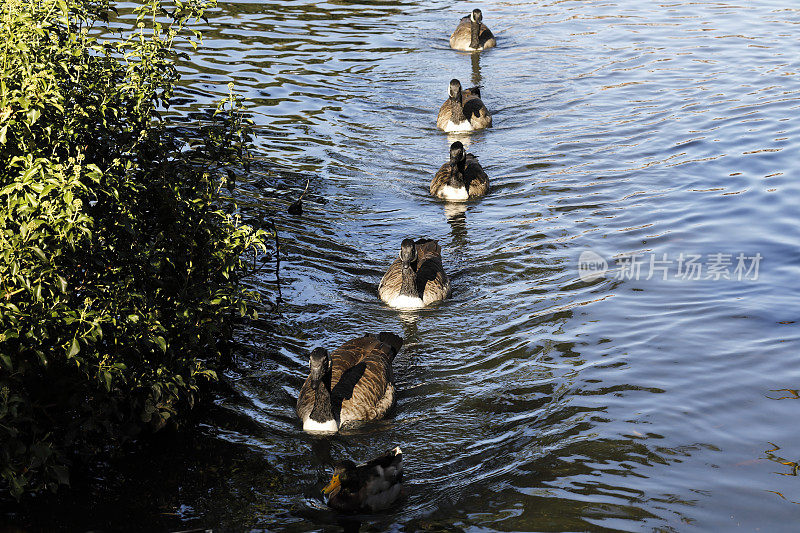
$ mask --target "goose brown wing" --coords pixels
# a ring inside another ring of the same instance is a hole
[[[495,46],[496,41],[494,35],[491,31],[486,25],[482,23],[479,32],[479,41],[480,45],[486,47],[490,47]],[[495,41],[490,43],[488,41]]]
[[[449,295],[450,289],[449,281],[443,269],[441,258],[441,249],[437,241],[429,239],[421,239],[416,242],[417,262],[417,282],[419,290],[425,304],[444,299]]]
[[[387,345],[391,348],[390,360],[391,362],[404,344],[404,339],[398,335],[388,332],[382,332],[375,336],[378,340]]]
[[[470,17],[467,16],[460,19],[460,21],[450,38],[451,47],[468,47],[471,41],[471,28]]]
[[[449,178],[451,167],[450,163],[444,163],[436,173],[430,184],[430,195],[436,195],[436,191],[437,191],[447,183]]]
[[[488,190],[489,183],[487,174],[485,173],[477,159],[473,154],[467,154],[467,164],[465,170],[465,176],[469,185],[469,196],[480,196],[485,195]]]
[[[304,420],[308,416],[309,416],[313,409],[315,400],[315,393],[311,385],[311,381],[310,377],[307,377],[300,390],[296,406],[296,412],[300,420]]]
[[[386,273],[381,280],[378,287],[379,296],[384,301],[389,301],[399,295],[400,290],[402,283],[402,262],[398,257],[390,266]]]
[[[417,257],[418,270],[422,263],[431,258],[438,258],[441,262],[441,249],[436,240],[423,238],[416,241],[415,246]]]
[[[469,88],[462,91],[462,97],[464,102],[471,99],[477,98],[481,98],[480,89],[477,85],[476,87]]]
[[[381,418],[389,408],[382,403],[389,387],[393,388],[391,362],[395,352],[391,346],[372,336],[366,336],[348,341],[330,355],[333,363],[331,374],[331,400],[335,411],[340,410],[341,425],[351,421],[360,421]]]
[[[451,117],[451,110],[449,100],[448,98],[441,106],[437,116],[437,128],[444,130],[447,124]]]
[[[468,193],[469,193],[469,197],[480,197],[485,195],[488,191],[489,187],[488,180],[481,180],[475,179],[470,182]]]
[[[473,96],[468,99],[464,98],[463,108],[464,116],[472,123],[474,127],[487,127],[487,121],[489,126],[491,123],[491,119],[488,110],[482,101],[478,96]]]
[[[488,177],[483,170],[477,157],[473,154],[467,154],[466,157],[467,161],[465,171],[465,176],[469,179],[488,179]]]

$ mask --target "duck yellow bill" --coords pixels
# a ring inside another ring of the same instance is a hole
[[[328,485],[321,490],[326,495],[339,488],[340,484],[339,475],[334,475]]]

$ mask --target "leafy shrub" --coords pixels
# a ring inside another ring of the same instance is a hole
[[[69,463],[145,430],[157,430],[193,407],[202,381],[216,379],[214,368],[221,355],[221,341],[230,337],[234,314],[246,314],[245,297],[239,281],[250,270],[243,254],[263,251],[266,234],[245,225],[220,207],[221,176],[239,161],[248,140],[235,96],[226,99],[215,112],[216,123],[207,125],[188,146],[162,116],[178,80],[175,43],[182,38],[196,46],[200,35],[186,26],[211,6],[213,2],[146,0],[136,10],[138,27],[112,42],[96,39],[93,26],[108,20],[109,0],[5,0],[0,9],[0,42],[3,72],[0,81],[0,473],[14,496],[68,483]]]

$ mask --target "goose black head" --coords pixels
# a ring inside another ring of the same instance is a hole
[[[312,385],[316,386],[324,377],[329,367],[329,356],[328,352],[325,348],[317,347],[311,353],[309,359],[310,373],[310,377],[312,381]]]
[[[456,79],[451,79],[449,86],[449,95],[451,99],[460,99],[461,95],[462,87],[460,81]]]
[[[465,153],[463,144],[459,141],[455,141],[450,148],[450,161],[451,165],[455,165],[461,162],[467,158]]]
[[[404,267],[410,267],[410,263],[416,260],[416,250],[414,242],[412,239],[404,239],[401,244],[400,257]]]
[[[470,20],[479,24],[482,22],[482,14],[481,10],[476,8],[477,9],[473,9],[472,13],[470,15]]]

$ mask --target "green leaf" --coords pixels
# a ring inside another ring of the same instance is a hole
[[[67,5],[66,0],[57,0],[56,3],[61,11],[63,15],[67,15],[69,12],[68,6]]]
[[[47,257],[42,249],[37,246],[33,245],[31,249],[38,258],[43,261],[47,261]]]
[[[28,125],[32,125],[38,120],[41,115],[41,111],[37,108],[33,108],[27,111],[26,116],[28,120]]]
[[[78,338],[73,338],[70,349],[68,353],[68,357],[73,357],[79,353],[80,351],[80,345],[77,339]]]

